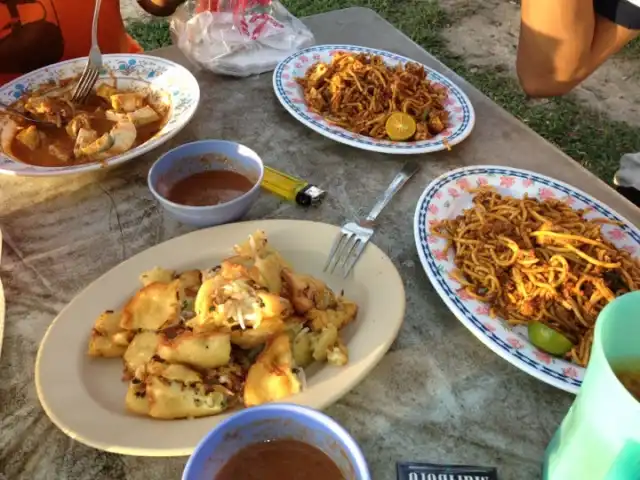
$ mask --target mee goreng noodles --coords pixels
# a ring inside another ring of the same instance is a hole
[[[454,219],[443,220],[432,227],[434,235],[447,239],[449,247],[454,248],[456,269],[453,275],[469,295],[490,305],[490,314],[504,319],[511,325],[525,325],[533,321],[541,322],[569,339],[574,346],[567,354],[568,359],[582,366],[588,363],[596,318],[605,305],[624,293],[640,289],[640,263],[626,251],[616,247],[601,235],[602,223],[615,223],[605,219],[584,219],[584,211],[574,209],[559,200],[548,199],[543,201],[526,197],[519,199],[502,195],[487,187],[475,191],[473,206]]]
[[[307,71],[304,77],[295,80],[302,86],[306,104],[311,110],[320,115],[327,121],[355,133],[379,139],[389,139],[384,126],[391,113],[400,112],[410,115],[416,121],[416,132],[409,140],[415,141],[426,140],[444,131],[448,125],[448,114],[443,106],[448,94],[446,88],[428,80],[424,67],[416,63],[399,64],[392,68],[386,65],[381,56],[341,52],[334,54],[331,63],[316,62]]]

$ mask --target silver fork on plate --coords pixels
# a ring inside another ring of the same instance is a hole
[[[323,271],[333,273],[337,267],[346,278],[362,254],[374,233],[374,225],[377,218],[394,196],[418,170],[420,165],[412,160],[407,162],[393,180],[387,189],[377,200],[370,212],[364,220],[360,219],[356,222],[349,222],[344,225],[333,244]]]
[[[100,10],[101,0],[95,0],[94,12],[92,26],[92,42],[87,64],[79,80],[74,89],[71,101],[74,103],[83,103],[91,92],[98,78],[103,65],[102,56],[98,45],[97,34],[98,21]]]

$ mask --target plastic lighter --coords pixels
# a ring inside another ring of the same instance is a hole
[[[264,176],[262,182],[262,187],[266,190],[280,197],[303,206],[319,205],[326,195],[326,192],[318,187],[305,181],[286,174],[270,167],[265,166]]]

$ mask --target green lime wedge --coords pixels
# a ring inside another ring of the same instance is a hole
[[[540,322],[530,322],[528,325],[528,334],[530,342],[540,349],[552,355],[561,356],[567,353],[574,347],[570,340],[560,333]]]

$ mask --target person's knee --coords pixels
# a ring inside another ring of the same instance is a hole
[[[526,59],[519,58],[517,64],[517,74],[520,85],[522,89],[528,96],[535,97],[548,97],[565,95],[573,89],[578,82],[577,77],[569,72],[565,72],[561,75],[557,74],[560,72],[547,73],[534,70],[531,66],[526,64]]]

